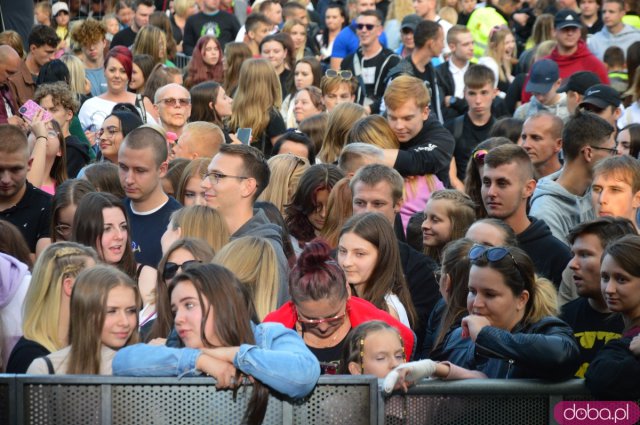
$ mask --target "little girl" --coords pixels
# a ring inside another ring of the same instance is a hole
[[[406,361],[403,341],[398,331],[393,327],[383,321],[373,320],[361,324],[350,331],[345,343],[338,373],[356,375],[364,374],[373,375],[382,379],[397,366]]]
[[[69,341],[70,346],[41,358],[34,359],[26,374],[89,374],[112,375],[111,363],[116,353],[120,348],[138,341],[138,311],[141,300],[136,284],[124,273],[112,266],[98,265],[79,273],[71,293]]]
[[[449,189],[434,192],[425,207],[424,214],[424,220],[422,224],[424,253],[432,258],[439,264],[441,261],[441,256],[444,246],[449,242],[463,237],[469,227],[475,220],[475,207],[473,202],[469,196],[457,190]]]

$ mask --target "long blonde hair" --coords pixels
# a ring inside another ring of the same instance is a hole
[[[319,231],[319,236],[325,240],[329,245],[333,249],[337,248],[341,230],[347,220],[353,215],[352,196],[352,192],[350,186],[350,177],[344,177],[335,184],[329,195],[327,203],[327,212],[324,227]]]
[[[58,242],[47,247],[40,255],[34,267],[31,282],[24,301],[24,310],[23,333],[25,338],[38,343],[51,352],[58,351],[64,347],[64,342],[59,340],[58,329],[60,314],[63,281],[67,278],[75,279],[82,270],[87,267],[87,259],[98,263],[98,256],[94,249],[72,242]]]
[[[306,27],[300,20],[296,19],[290,19],[285,22],[283,26],[281,31],[290,35],[292,31],[294,26],[302,26],[304,30],[305,36],[305,41],[294,53],[294,59],[298,60],[302,59],[305,55],[305,50],[307,42],[307,38],[306,33],[307,35]]]
[[[74,55],[68,53],[61,56],[60,59],[67,66],[70,75],[69,88],[76,96],[85,95],[86,72],[84,65],[80,59]]]
[[[354,122],[362,118],[366,113],[365,109],[361,105],[354,103],[340,103],[330,112],[326,130],[323,140],[322,146],[317,156],[323,163],[334,163],[338,158],[342,149],[347,142],[347,136]]]
[[[487,47],[485,51],[485,56],[493,58],[498,65],[499,77],[499,81],[509,81],[508,78],[511,74],[512,70],[512,64],[511,60],[504,60],[505,43],[507,36],[510,35],[515,38],[513,34],[509,28],[505,26],[500,26],[492,28],[489,38]],[[515,46],[512,55],[512,59],[516,59],[516,50]]]
[[[282,103],[282,91],[278,75],[269,61],[265,59],[248,59],[243,64],[240,70],[237,89],[232,106],[232,115],[229,123],[231,132],[241,128],[252,128],[254,139],[259,139],[263,134],[270,120],[270,109],[279,110]]]
[[[212,248],[214,252],[218,252],[224,245],[228,243],[230,237],[226,222],[217,210],[201,205],[192,205],[194,206],[184,207],[174,212],[171,216],[170,224],[174,230],[181,229],[181,238],[195,238],[204,240]]]
[[[310,166],[309,162],[305,159],[289,153],[290,154],[279,154],[269,159],[268,163],[271,174],[269,184],[258,198],[258,201],[262,201],[269,202],[276,206],[280,212],[284,216],[285,205],[289,204],[297,188],[301,176]]]
[[[157,27],[152,25],[146,25],[139,30],[136,36],[132,49],[132,55],[145,54],[150,55],[154,60],[155,64],[161,63],[162,65],[167,59],[167,39],[164,31]]]
[[[402,21],[407,15],[414,14],[415,10],[411,0],[392,0],[389,6],[386,21],[393,20]]]
[[[212,262],[222,265],[232,271],[241,283],[249,289],[259,319],[263,320],[268,313],[275,310],[277,306],[277,296],[280,280],[277,264],[277,256],[273,247],[266,239],[254,236],[245,236],[232,241],[216,254]]]

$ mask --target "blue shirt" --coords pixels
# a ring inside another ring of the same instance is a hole
[[[255,378],[272,389],[293,398],[302,398],[313,390],[320,376],[320,367],[317,359],[306,346],[298,334],[279,323],[265,323],[257,325],[252,324],[256,345],[242,344],[233,361],[235,367],[244,373]],[[196,376],[202,373],[196,369],[196,360],[202,354],[200,350],[191,348],[172,348],[164,346],[155,346],[144,344],[137,344],[120,349],[113,360],[113,374],[117,376],[138,376],[142,377],[153,376],[161,377],[172,376]]]
[[[332,52],[332,57],[343,58],[355,53],[359,46],[359,39],[356,33],[356,21],[354,20],[350,25],[342,29],[334,41]],[[380,43],[386,48],[387,38],[385,32],[382,32],[379,38]]]

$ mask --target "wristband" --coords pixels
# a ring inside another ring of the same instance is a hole
[[[37,140],[42,138],[46,140],[47,142],[48,138],[45,136],[37,136],[35,140],[37,141]]]

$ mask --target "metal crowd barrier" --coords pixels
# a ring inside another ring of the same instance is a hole
[[[470,424],[476,425],[503,424],[556,424],[552,410],[558,402],[565,400],[587,400],[591,398],[582,381],[574,380],[555,384],[525,380],[469,380],[453,382],[425,381],[412,388],[407,394],[395,394],[390,397],[380,395],[378,379],[367,376],[323,376],[311,395],[304,399],[293,401],[276,394],[270,395],[265,424],[347,424],[351,425]],[[189,424],[239,424],[250,396],[250,387],[239,390],[235,402],[230,391],[216,391],[211,378],[148,378],[85,376],[48,376],[0,375],[0,424],[14,425],[21,424],[97,424]]]

